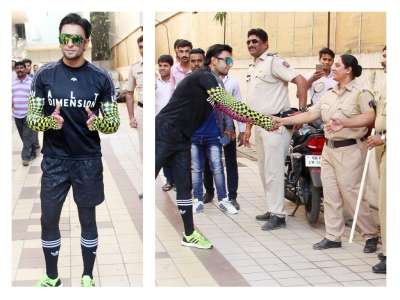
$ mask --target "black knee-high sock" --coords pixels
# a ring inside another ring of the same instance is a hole
[[[177,204],[179,212],[181,215],[183,221],[184,227],[185,235],[188,236],[192,234],[194,230],[193,213],[192,199],[180,200],[177,199]]]
[[[78,207],[78,211],[81,228],[81,249],[84,268],[82,276],[87,275],[93,278],[93,269],[96,257],[96,253],[98,244],[98,235],[97,231],[96,218],[95,207]]]
[[[93,269],[96,256],[97,247],[98,243],[98,239],[92,239],[90,240],[83,237],[81,237],[81,248],[84,267],[84,268],[82,276],[87,275],[93,278]]]
[[[42,240],[42,246],[44,254],[46,266],[46,273],[48,277],[52,279],[56,279],[58,276],[58,269],[57,267],[59,254],[61,243],[61,238],[59,238],[59,239],[51,241],[46,241]]]

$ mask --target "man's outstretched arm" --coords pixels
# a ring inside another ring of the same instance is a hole
[[[243,102],[238,101],[221,87],[210,88],[207,92],[210,96],[208,100],[212,106],[219,110],[220,110],[230,116],[234,119],[241,122],[250,123],[261,127],[266,130],[270,131],[274,129],[273,124],[273,119],[269,116],[262,114],[251,109],[248,105]]]

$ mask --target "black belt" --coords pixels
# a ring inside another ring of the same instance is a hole
[[[326,139],[326,145],[332,148],[338,148],[352,145],[357,144],[357,140],[355,139],[349,139],[337,141],[331,140]],[[359,140],[362,141],[366,140],[366,137],[364,137]]]
[[[143,103],[139,101],[137,103],[139,107],[143,108]]]

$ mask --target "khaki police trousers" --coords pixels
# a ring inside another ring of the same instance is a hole
[[[381,235],[382,245],[382,252],[386,257],[386,149],[383,145],[375,148],[377,161],[379,168],[379,189],[378,204],[380,224]]]
[[[284,165],[286,156],[287,156],[289,144],[291,139],[291,132],[282,126],[276,131],[269,132],[259,127],[255,127],[255,139],[259,170],[264,190],[265,199],[267,204],[267,211],[269,211],[273,214],[282,217],[286,216],[286,212],[284,206]]]
[[[355,208],[359,191],[367,150],[366,142],[338,148],[331,148],[325,145],[322,155],[321,166],[321,178],[323,186],[324,200],[324,215],[326,231],[325,237],[332,241],[340,241],[345,231],[345,222],[343,212],[343,207],[346,202],[350,215],[354,215]],[[357,222],[360,232],[364,239],[369,239],[377,236],[377,227],[370,212],[369,204],[367,200],[363,198],[360,207]]]
[[[139,147],[140,159],[141,165],[143,162],[143,108],[138,106],[137,105],[136,113],[135,115],[138,126],[139,142]]]

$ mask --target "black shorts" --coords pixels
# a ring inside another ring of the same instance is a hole
[[[73,191],[73,198],[78,207],[93,207],[98,205],[104,201],[103,169],[101,157],[92,159],[82,160],[58,159],[45,156],[42,161],[41,166],[42,172],[40,197],[42,206],[58,206],[64,202],[71,186]]]

